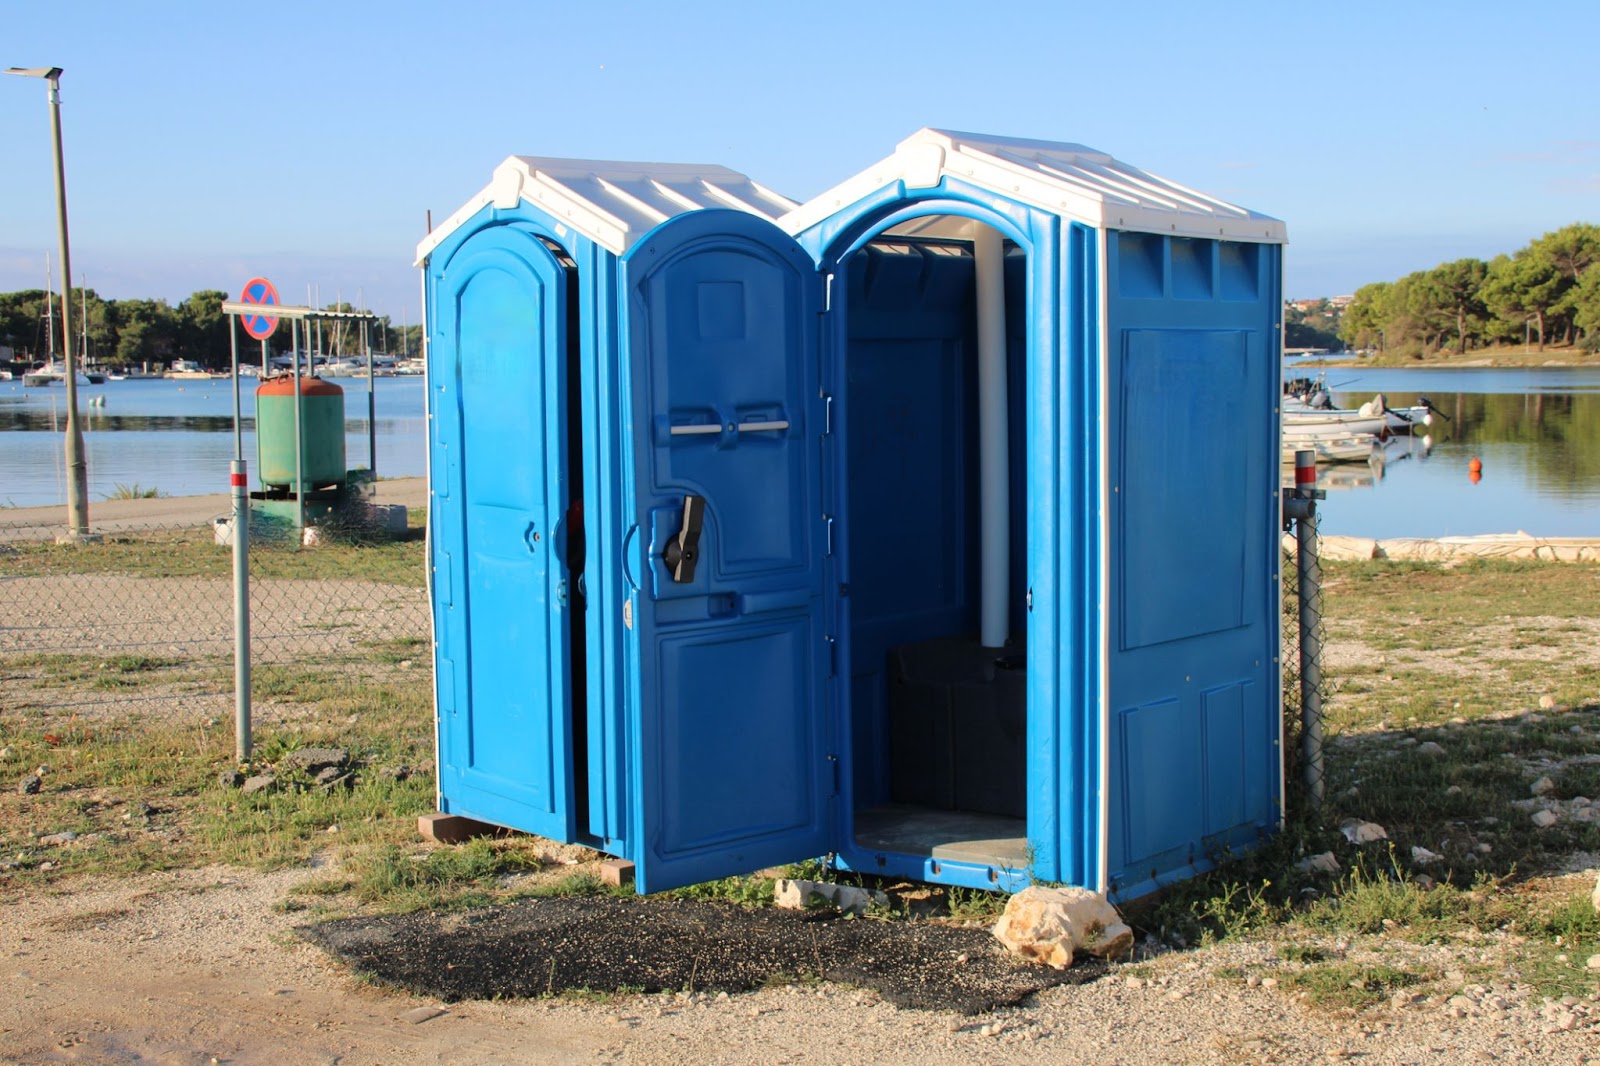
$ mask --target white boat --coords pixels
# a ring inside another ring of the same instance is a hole
[[[66,378],[65,365],[52,361],[24,373],[23,382],[25,386],[34,387],[65,384]],[[87,386],[95,383],[81,370],[76,370],[74,378],[78,386]]]
[[[1362,414],[1356,411],[1340,410],[1319,410],[1294,406],[1286,403],[1282,413],[1282,425],[1286,435],[1292,432],[1310,434],[1367,434],[1375,435],[1387,431],[1387,420],[1384,414]]]
[[[184,359],[175,359],[164,376],[169,379],[210,379],[212,375],[196,361]]]
[[[1314,382],[1291,382],[1283,401],[1284,424],[1314,425],[1319,418],[1342,426],[1352,432],[1395,433],[1412,433],[1418,425],[1425,427],[1432,425],[1435,413],[1443,416],[1426,396],[1419,397],[1419,404],[1403,408],[1390,408],[1383,393],[1379,393],[1356,410],[1332,407],[1330,394],[1321,380]],[[1381,424],[1374,426],[1370,419],[1381,419]]]

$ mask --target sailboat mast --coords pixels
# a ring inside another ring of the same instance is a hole
[[[46,323],[47,341],[47,348],[49,355],[49,362],[53,364],[55,357],[54,335],[53,328],[53,275],[51,269],[49,253],[45,253],[46,264],[47,319]]]

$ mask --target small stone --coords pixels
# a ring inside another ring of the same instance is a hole
[[[1556,824],[1558,817],[1552,810],[1540,810],[1533,814],[1531,820],[1534,825],[1539,828],[1548,828]]]
[[[1274,978],[1269,977],[1261,979],[1261,987],[1267,989],[1275,989],[1278,985],[1278,981]]]
[[[275,790],[277,783],[276,777],[272,775],[260,775],[250,777],[243,782],[240,792],[245,795],[263,794]]]
[[[1590,955],[1586,962],[1586,968],[1590,970],[1600,970],[1600,954]]]
[[[1419,745],[1416,750],[1418,755],[1425,755],[1433,757],[1442,756],[1446,754],[1445,749],[1439,744],[1433,741],[1427,741]]]
[[[315,774],[327,768],[342,768],[349,762],[350,756],[346,749],[317,747],[300,749],[287,753],[278,762],[279,770],[299,770],[309,774]]]
[[[1591,898],[1592,906],[1597,913],[1600,913],[1600,874],[1597,874],[1596,885],[1592,891]]]
[[[1462,787],[1458,785],[1452,785],[1446,789],[1446,795],[1460,795],[1464,791]]]
[[[1252,988],[1261,986],[1262,982],[1262,978],[1258,975],[1254,974],[1250,974],[1246,979],[1247,986]]]
[[[0,760],[5,760],[10,758],[14,750],[9,746],[0,747]]]
[[[1331,851],[1310,856],[1296,863],[1296,869],[1304,873],[1315,874],[1337,875],[1341,869],[1340,865]]]
[[[1476,850],[1481,854],[1487,855],[1493,853],[1493,846],[1486,842],[1481,842],[1476,845]]]
[[[228,790],[239,788],[245,781],[245,775],[235,769],[219,773],[218,782],[221,787]]]
[[[1341,824],[1341,831],[1351,843],[1360,845],[1388,839],[1386,829],[1382,826],[1375,823],[1362,821],[1358,819],[1350,819]]]
[[[1539,708],[1546,710],[1554,709],[1557,705],[1556,699],[1552,695],[1546,694],[1539,697]]]
[[[36,774],[23,777],[19,783],[17,790],[19,794],[28,795],[34,795],[40,793],[42,786],[42,777]]]
[[[419,1024],[448,1013],[444,1009],[430,1006],[422,1006],[403,1013],[399,1016],[399,1020],[412,1024]]]
[[[1413,880],[1416,887],[1424,891],[1430,891],[1436,887],[1436,881],[1430,876],[1426,874],[1417,874]]]
[[[45,845],[58,847],[69,845],[78,839],[78,833],[68,830],[40,837],[38,842]]]
[[[53,772],[53,768],[49,763],[38,765],[35,770],[35,774],[41,777],[45,776]]]
[[[1127,954],[1133,948],[1134,934],[1104,895],[1076,887],[1050,888],[1034,885],[1012,896],[991,932],[1008,950],[1056,969],[1064,969],[1071,965],[1076,951],[1081,950],[1101,957],[1116,958]]]
[[[1532,784],[1530,790],[1533,796],[1544,796],[1554,791],[1555,787],[1551,778],[1547,776],[1542,776]]]
[[[1132,989],[1139,989],[1143,987],[1145,982],[1141,978],[1130,976],[1125,979],[1125,986]]]
[[[1411,848],[1411,856],[1414,863],[1421,865],[1442,861],[1443,856],[1419,845]]]
[[[330,768],[319,773],[317,780],[317,788],[326,793],[331,793],[340,789],[349,789],[353,787],[355,774],[351,772],[339,773],[336,768]],[[331,777],[324,777],[331,772]]]

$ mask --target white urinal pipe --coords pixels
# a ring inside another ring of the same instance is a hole
[[[985,648],[1003,648],[1008,635],[1010,547],[1009,540],[1009,453],[1007,366],[1002,235],[995,228],[979,223],[974,226],[977,322],[979,431],[981,642]]]

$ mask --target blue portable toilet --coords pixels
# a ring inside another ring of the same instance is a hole
[[[1126,900],[1205,868],[1224,850],[1248,846],[1281,820],[1277,412],[1283,225],[1075,145],[920,130],[886,159],[804,205],[776,213],[781,199],[739,178],[603,233],[655,180],[642,168],[518,164],[426,244],[441,809],[596,847],[634,861],[643,892],[827,853],[852,870],[1008,890],[1035,879],[1085,885]],[[569,512],[573,484],[583,502],[582,536]],[[496,456],[474,481],[474,445]]]

